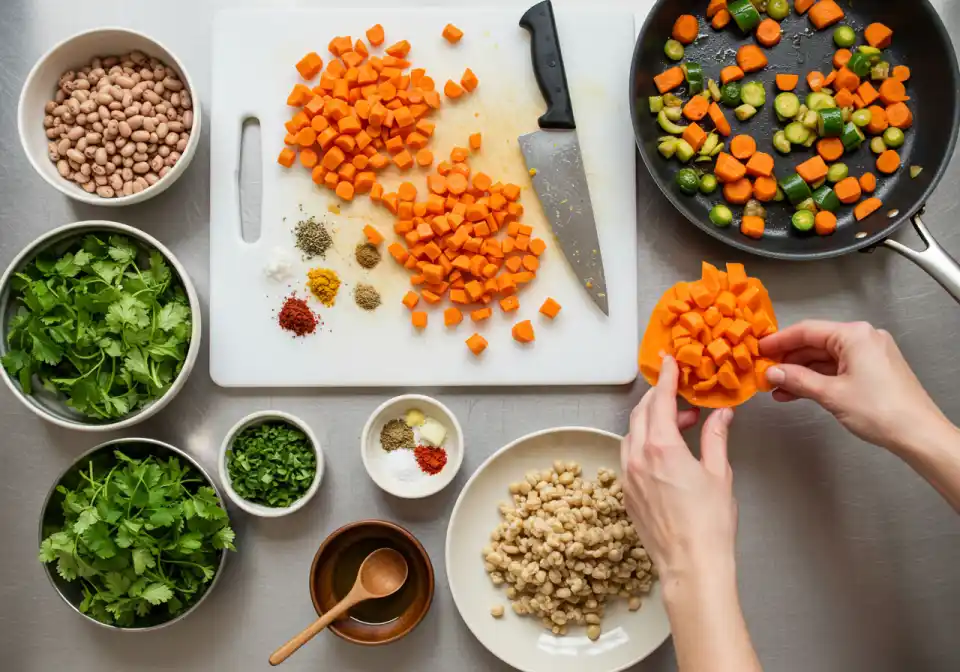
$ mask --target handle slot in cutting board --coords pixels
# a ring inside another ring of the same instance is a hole
[[[243,119],[240,131],[240,147],[237,174],[238,202],[241,236],[244,242],[250,244],[256,243],[260,239],[262,220],[263,174],[263,151],[261,125],[256,116]]]

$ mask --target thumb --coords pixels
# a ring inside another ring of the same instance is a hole
[[[729,427],[735,414],[732,409],[727,408],[717,410],[710,414],[703,426],[701,440],[701,460],[708,471],[721,476],[727,474],[730,468],[728,458],[727,440]]]
[[[823,405],[833,386],[836,381],[831,377],[820,374],[804,366],[789,364],[778,364],[766,370],[767,381],[775,387],[799,398],[810,399]]]

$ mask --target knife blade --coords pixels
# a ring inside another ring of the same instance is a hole
[[[608,297],[601,249],[570,98],[551,1],[545,0],[530,8],[520,19],[520,26],[531,33],[531,50],[534,73],[540,90],[547,104],[547,110],[538,120],[539,131],[520,136],[518,141],[535,190],[557,241],[579,281],[603,313],[609,315]]]

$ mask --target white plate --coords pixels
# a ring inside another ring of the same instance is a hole
[[[595,479],[598,468],[606,467],[619,473],[620,436],[594,429],[570,427],[546,430],[525,436],[502,448],[481,465],[462,490],[451,516],[446,539],[446,567],[450,588],[460,614],[471,631],[488,650],[508,664],[525,672],[617,672],[635,664],[657,649],[670,635],[669,623],[662,601],[659,581],[638,612],[628,612],[626,600],[614,600],[603,618],[601,639],[592,643],[586,636],[585,628],[575,627],[564,637],[553,636],[535,617],[514,615],[504,586],[494,587],[484,570],[481,551],[500,520],[498,504],[509,501],[508,484],[521,480],[527,471],[549,469],[556,459],[579,462],[586,478]],[[504,605],[506,612],[503,618],[494,620],[489,611],[496,605]]]

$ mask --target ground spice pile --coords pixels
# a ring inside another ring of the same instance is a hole
[[[377,266],[381,260],[382,257],[378,247],[370,243],[359,243],[355,249],[355,256],[358,263],[365,269],[371,269]]]
[[[415,448],[415,439],[413,431],[402,419],[395,419],[386,423],[381,431],[380,437],[381,445],[385,451],[390,452],[400,449],[411,449]]]
[[[414,453],[419,467],[426,473],[430,475],[434,475],[440,472],[447,463],[447,452],[441,447],[437,447],[425,445],[420,445],[415,448]]]
[[[282,329],[293,332],[297,336],[303,336],[314,333],[317,325],[317,317],[310,309],[305,300],[298,298],[293,293],[285,301],[278,315],[278,323]]]
[[[368,284],[360,283],[355,287],[354,294],[355,302],[361,308],[365,310],[371,311],[377,308],[381,303],[381,297],[378,291],[372,286]]]
[[[319,268],[313,268],[308,273],[308,279],[307,286],[317,299],[327,307],[333,307],[341,282],[337,273],[331,269]]]
[[[333,243],[332,239],[323,223],[312,217],[297,223],[294,230],[295,242],[296,247],[303,253],[304,258],[323,257]]]

